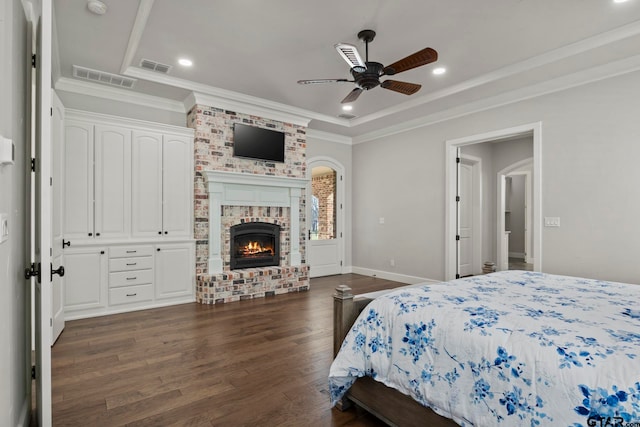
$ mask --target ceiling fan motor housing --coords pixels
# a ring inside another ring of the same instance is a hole
[[[356,84],[360,89],[369,90],[381,84],[379,78],[382,73],[383,68],[384,68],[382,64],[377,62],[366,62],[366,70],[362,72],[357,72],[352,67],[351,72]]]

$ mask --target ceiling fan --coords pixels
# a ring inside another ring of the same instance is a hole
[[[375,37],[376,33],[372,30],[362,30],[357,35],[359,39],[365,42],[366,54],[364,62],[353,44],[339,43],[334,46],[344,60],[350,65],[350,72],[354,80],[342,79],[328,79],[298,80],[299,84],[335,83],[350,82],[355,83],[357,87],[350,92],[340,103],[347,103],[354,102],[364,90],[369,90],[377,86],[407,95],[412,95],[420,89],[422,85],[388,79],[381,82],[379,77],[392,75],[437,61],[438,53],[433,48],[425,48],[390,65],[384,67],[381,63],[368,61],[368,45]]]

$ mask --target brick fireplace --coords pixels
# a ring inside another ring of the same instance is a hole
[[[188,125],[195,129],[195,202],[196,276],[197,280],[196,299],[200,303],[215,304],[309,289],[308,268],[305,262],[306,224],[305,191],[306,185],[306,132],[303,126],[196,104],[188,114]],[[275,224],[279,230],[279,265],[249,268],[231,268],[231,228],[240,224]],[[233,124],[238,122],[276,129],[285,133],[285,163],[278,163],[233,157]]]

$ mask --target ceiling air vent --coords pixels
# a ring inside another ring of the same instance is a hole
[[[169,65],[145,59],[142,59],[140,65],[141,68],[150,70],[158,72],[165,74],[168,74],[172,67]]]
[[[73,76],[77,78],[93,81],[114,86],[126,88],[132,88],[137,80],[128,77],[87,68],[75,65],[73,65]]]
[[[356,118],[356,116],[352,114],[344,113],[342,113],[337,116],[337,117],[349,120]]]

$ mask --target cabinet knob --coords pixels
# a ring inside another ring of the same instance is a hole
[[[88,236],[93,236],[93,233],[88,233]]]
[[[161,235],[162,233],[162,231],[158,231],[158,234]]]
[[[160,250],[160,248],[157,248],[158,253]]]
[[[165,231],[164,234],[167,235],[168,233],[168,231]]]
[[[100,233],[96,233],[96,236],[100,236]]]

